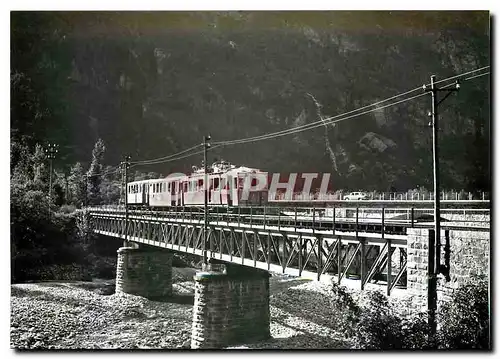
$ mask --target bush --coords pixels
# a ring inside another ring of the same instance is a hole
[[[439,314],[439,325],[438,338],[440,343],[440,347],[446,349],[491,349],[490,337],[489,308],[489,301],[488,282],[482,278],[475,278],[476,282],[471,282],[461,287],[455,291],[452,301],[444,305]]]
[[[414,317],[405,319],[397,314],[381,292],[369,292],[367,296],[367,305],[360,310],[359,318],[356,324],[356,336],[354,340],[356,347],[362,349],[485,349],[491,349],[490,338],[488,282],[483,279],[477,279],[476,282],[468,283],[455,291],[452,301],[443,305],[437,313],[438,328],[434,342],[430,341],[427,313],[421,313]]]
[[[356,327],[355,346],[360,349],[428,349],[436,347],[429,342],[428,333],[427,317],[425,313],[420,314],[413,318],[406,319],[399,316],[391,305],[389,304],[386,296],[379,291],[367,292],[367,304],[361,311]]]
[[[173,254],[172,257],[172,265],[173,267],[182,268],[188,267],[188,265],[185,260],[181,255]]]
[[[76,211],[76,207],[73,205],[64,204],[59,208],[59,212],[62,213],[67,214],[71,214],[75,212]]]
[[[360,310],[359,306],[357,305],[355,301],[345,288],[333,282],[333,286],[332,291],[333,295],[330,302],[333,314],[335,312],[335,319],[338,330],[345,333],[346,337],[352,337],[355,333],[355,323],[359,320]]]
[[[357,335],[355,339],[355,344],[357,348],[366,349],[389,349],[402,348],[403,346],[401,335],[401,321],[392,311],[388,304],[387,299],[384,294],[376,291],[367,293],[367,299],[368,303],[361,311],[358,322],[356,326],[356,331]]]

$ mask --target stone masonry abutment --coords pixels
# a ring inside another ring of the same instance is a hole
[[[437,287],[437,295],[438,307],[445,302],[450,301],[455,290],[475,276],[484,276],[488,279],[489,273],[490,247],[490,232],[482,231],[442,230],[441,237],[440,264],[445,265],[449,262],[449,282],[443,274],[438,274]],[[427,309],[427,281],[429,236],[434,236],[434,231],[429,229],[407,228],[407,290],[412,296],[413,307],[420,311]]]

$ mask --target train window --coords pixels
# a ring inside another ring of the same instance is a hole
[[[234,181],[234,187],[236,190],[237,186],[237,179],[235,176]]]
[[[187,192],[187,182],[184,182],[183,186],[184,188],[183,187],[184,192]]]
[[[201,187],[203,187],[203,181],[204,180],[200,179],[198,181],[198,186],[201,191]]]
[[[167,188],[169,193],[171,190],[171,183],[168,183]]]
[[[219,178],[214,178],[214,182],[213,185],[216,190],[220,189],[218,188],[219,186]]]

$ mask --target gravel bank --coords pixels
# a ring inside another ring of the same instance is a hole
[[[191,279],[196,270],[188,268],[174,269],[174,297],[155,301],[127,294],[115,295],[113,281],[78,282],[49,282],[11,285],[11,347],[21,349],[176,349],[190,344],[194,283]],[[331,315],[332,310],[329,301],[332,284],[287,276],[275,275],[270,278],[271,339],[260,343],[236,346],[231,348],[288,349],[347,349],[352,346],[342,333],[338,333]]]

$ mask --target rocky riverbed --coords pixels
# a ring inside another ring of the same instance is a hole
[[[51,282],[11,285],[11,347],[18,349],[174,349],[189,348],[194,297],[194,284],[192,280],[195,270],[190,268],[173,268],[174,295],[169,298],[150,300],[137,296],[125,294],[114,294],[114,281],[97,280],[92,282]],[[329,304],[332,284],[273,274],[270,280],[271,339],[264,342],[240,345],[232,348],[286,349],[347,349],[352,346],[331,320],[331,308]]]

